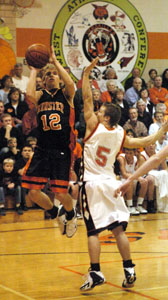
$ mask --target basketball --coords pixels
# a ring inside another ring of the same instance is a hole
[[[44,67],[49,61],[50,54],[48,49],[45,45],[41,44],[31,44],[33,45],[29,46],[26,52],[25,57],[28,64],[29,65],[40,69]]]

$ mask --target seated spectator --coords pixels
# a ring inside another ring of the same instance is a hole
[[[116,96],[116,92],[117,88],[114,80],[110,79],[112,80],[108,80],[106,83],[106,87],[107,87],[106,91],[102,92],[101,96],[101,100],[103,103],[108,102],[113,102]]]
[[[150,135],[158,131],[164,121],[164,112],[160,111],[156,111],[154,114],[154,119],[155,117],[156,122],[151,124],[149,128],[149,135]]]
[[[38,91],[44,88],[43,81],[41,77],[39,76],[37,76],[36,79],[36,91]]]
[[[131,128],[126,130],[126,135],[128,135],[130,137],[136,137],[135,133]]]
[[[139,180],[134,182],[134,184],[130,185],[129,189],[126,194],[126,203],[129,211],[131,215],[147,214],[147,210],[142,206],[144,201],[145,196],[147,191],[147,182],[145,178],[141,177],[138,179]],[[120,167],[121,181],[123,182],[132,175],[131,174],[135,172],[136,168],[137,158],[135,155],[134,149],[127,149],[125,148],[123,153],[120,154],[117,159],[119,161]],[[135,208],[133,205],[133,197],[136,191],[136,187],[138,187],[138,192],[137,205]]]
[[[0,129],[2,126],[1,118],[4,113],[5,107],[4,109],[4,104],[2,100],[0,100]]]
[[[98,89],[100,89],[98,83],[95,79],[92,79],[91,75],[90,78],[92,80],[92,84],[93,88]],[[82,79],[78,80],[77,85],[76,83],[77,89],[81,89],[82,87],[82,83],[83,79],[81,78]],[[83,73],[84,69],[83,67],[82,76],[83,78]]]
[[[31,145],[33,152],[34,152],[35,147],[36,149],[37,143],[37,138],[33,136],[29,136],[28,138],[27,136],[26,143],[30,145]]]
[[[3,161],[3,166],[1,171],[0,172],[0,215],[4,216],[5,214],[6,216],[5,205],[5,197],[6,195],[10,195],[14,196],[16,204],[15,208],[17,213],[22,216],[23,212],[21,208],[21,189],[20,182],[16,173],[14,169],[14,162],[12,159],[8,158]]]
[[[25,144],[22,149],[20,158],[15,162],[15,170],[20,181],[21,183],[21,178],[24,172],[25,167],[28,161],[31,157],[33,154],[33,150],[30,144]],[[27,210],[26,201],[26,193],[29,191],[24,188],[21,187],[21,206],[23,210]]]
[[[146,104],[146,111],[150,113],[153,118],[153,116],[155,110],[153,104],[150,100],[149,93],[148,89],[144,88],[143,88],[139,91],[140,99],[142,99]]]
[[[146,127],[143,122],[138,121],[138,113],[137,108],[131,107],[133,108],[129,108],[129,120],[125,123],[123,127],[125,130],[132,129],[134,132],[136,136],[136,137],[140,137],[147,136],[148,135],[148,131]]]
[[[14,73],[12,77],[12,79],[14,86],[20,90],[23,94],[26,93],[26,90],[29,79],[28,77],[23,75],[23,67],[22,63],[19,63],[15,64],[13,72]]]
[[[125,124],[129,117],[128,116],[129,105],[128,104],[124,98],[124,91],[120,89],[117,89],[116,92],[116,96],[114,100],[113,99],[113,103],[118,104],[120,106],[121,112],[121,116],[120,120],[118,124],[123,127],[124,123]]]
[[[167,68],[163,71],[162,78],[162,87],[168,89],[168,68]]]
[[[150,100],[153,104],[155,106],[159,103],[164,103],[166,106],[166,114],[168,114],[168,90],[162,87],[162,80],[161,76],[156,76],[154,79],[154,87],[150,89],[149,90],[150,96]]]
[[[149,174],[147,174],[143,176],[146,179],[147,183],[147,193],[146,191],[147,199],[147,209],[148,213],[155,213],[156,211],[154,206],[155,188],[155,180],[153,176]],[[136,169],[137,169],[144,163],[145,159],[143,153],[144,153],[142,149],[142,152],[140,148],[139,148],[135,150],[135,154],[137,158],[137,162]]]
[[[147,87],[148,89],[153,88],[154,84],[154,79],[158,74],[156,69],[150,69],[148,73],[150,78],[148,82],[147,83]]]
[[[106,69],[104,79],[101,79],[101,80],[99,84],[101,92],[105,92],[107,89],[107,81],[112,80],[114,81],[116,86],[118,89],[122,89],[124,92],[124,88],[123,86],[118,79],[116,72],[112,67],[110,67]]]
[[[13,85],[12,78],[8,75],[6,75],[2,77],[1,82],[0,96],[0,100],[2,101],[4,105],[7,103],[8,103],[8,94],[10,90],[10,89]]]
[[[155,148],[156,154],[158,152],[166,146],[168,145],[168,140],[166,138],[166,132],[161,138],[156,141],[156,150]],[[166,162],[168,163],[168,158],[167,156]]]
[[[20,158],[20,149],[17,148],[17,139],[14,137],[13,137],[9,139],[7,143],[8,151],[5,153],[1,154],[0,158],[0,162],[1,162],[6,158],[10,158],[14,160],[15,161]]]
[[[8,140],[12,137],[16,137],[19,150],[22,147],[23,143],[23,137],[19,129],[13,126],[12,119],[11,115],[6,113],[1,116],[2,126],[0,129],[0,154],[7,152],[9,150],[7,146]]]
[[[127,91],[125,93],[124,98],[127,102],[130,107],[135,106],[137,101],[138,101],[140,97],[139,94],[140,89],[141,91],[142,85],[142,80],[139,78],[137,77],[133,79],[133,86],[131,88],[127,89]]]
[[[33,106],[33,108],[27,111],[24,115],[22,119],[22,132],[24,137],[26,137],[31,134],[32,131],[37,128],[37,111],[35,106]]]
[[[101,94],[100,90],[96,89],[94,89],[92,90],[93,100],[94,110],[95,112],[99,111],[100,107],[102,104],[101,98]]]
[[[168,213],[167,206],[168,208],[168,175],[166,161],[165,159],[164,161],[162,161],[159,167],[148,172],[148,175],[150,175],[154,177],[155,181],[155,186],[157,187],[156,192],[157,211],[160,212]],[[145,150],[140,154],[144,156],[144,161],[146,161],[150,157],[156,153],[156,145],[155,144],[145,147]],[[151,208],[154,208],[154,203],[151,202]]]
[[[9,113],[12,117],[15,123],[16,127],[21,126],[22,124],[22,119],[24,115],[29,109],[29,108],[26,102],[25,101],[21,101],[21,93],[19,89],[14,87],[12,87],[8,95],[9,104],[8,102],[5,106],[5,113]]]
[[[132,72],[132,76],[128,78],[125,82],[124,88],[125,86],[125,91],[132,87],[133,86],[133,82],[134,78],[141,78],[142,82],[141,86],[146,88],[147,87],[144,79],[140,77],[140,69],[136,67],[134,68],[133,68]]]
[[[149,126],[153,123],[153,120],[151,114],[147,111],[146,110],[146,103],[141,99],[137,101],[138,118],[139,121],[143,122],[147,129],[149,130]]]

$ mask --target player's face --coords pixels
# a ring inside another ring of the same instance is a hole
[[[125,150],[125,155],[127,162],[131,162],[134,156],[134,150]]]
[[[60,80],[58,75],[56,71],[57,70],[48,70],[45,74],[45,81],[46,87],[52,88],[53,87],[58,87],[59,83]]]
[[[104,117],[105,111],[105,107],[102,105],[99,110],[97,114],[98,120],[101,124],[102,123],[104,122],[105,115]]]

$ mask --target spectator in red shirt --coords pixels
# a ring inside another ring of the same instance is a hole
[[[154,87],[150,89],[149,90],[150,96],[150,100],[156,107],[156,104],[161,103],[165,103],[166,107],[166,114],[168,114],[168,91],[167,89],[162,87],[162,80],[161,76],[156,76],[154,79]]]

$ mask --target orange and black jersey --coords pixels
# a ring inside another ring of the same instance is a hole
[[[37,106],[38,131],[38,143],[39,147],[47,149],[58,149],[62,150],[71,145],[71,141],[73,134],[72,134],[74,126],[74,122],[75,116],[74,109],[70,106],[61,89],[54,89],[50,91],[46,90],[42,90],[43,94],[39,100]]]

